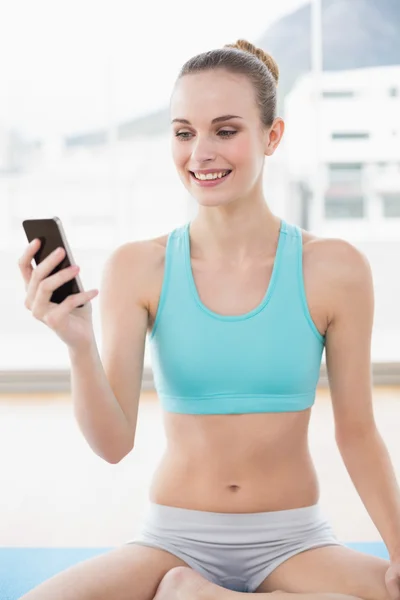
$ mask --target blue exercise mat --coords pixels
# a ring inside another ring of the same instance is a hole
[[[17,600],[24,594],[45,580],[73,565],[111,550],[113,548],[0,548],[0,600]],[[386,547],[380,542],[372,543],[348,543],[347,546],[363,552],[384,558],[388,558]]]

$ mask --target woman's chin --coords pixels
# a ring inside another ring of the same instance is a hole
[[[190,189],[189,192],[196,202],[202,205],[212,206],[217,206],[227,204],[232,201],[232,194],[226,193],[219,193],[215,190],[209,189],[211,190],[204,189],[200,190],[196,190]]]
[[[199,198],[194,198],[198,205],[208,207],[213,207],[224,206],[230,203],[230,200],[226,198],[220,199],[222,198],[212,198],[203,197]]]

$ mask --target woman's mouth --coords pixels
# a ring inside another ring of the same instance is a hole
[[[192,179],[194,180],[196,184],[202,187],[210,187],[215,186],[220,184],[228,178],[232,171],[233,170],[224,170],[226,171],[212,173],[200,176],[203,178],[196,177],[193,172],[189,171]]]

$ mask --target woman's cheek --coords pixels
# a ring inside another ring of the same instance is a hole
[[[174,160],[177,164],[181,161],[182,161],[183,157],[188,154],[188,150],[184,147],[184,143],[178,141],[178,138],[174,137],[173,138],[171,142],[171,153]]]

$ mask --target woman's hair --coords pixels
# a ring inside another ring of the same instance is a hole
[[[261,120],[264,126],[270,127],[276,115],[277,93],[276,89],[279,78],[279,69],[277,63],[267,52],[240,38],[235,44],[227,44],[221,49],[214,49],[195,56],[188,60],[180,70],[177,81],[185,75],[194,74],[199,72],[219,69],[234,73],[242,74],[248,77],[255,90],[257,103],[260,111]]]

